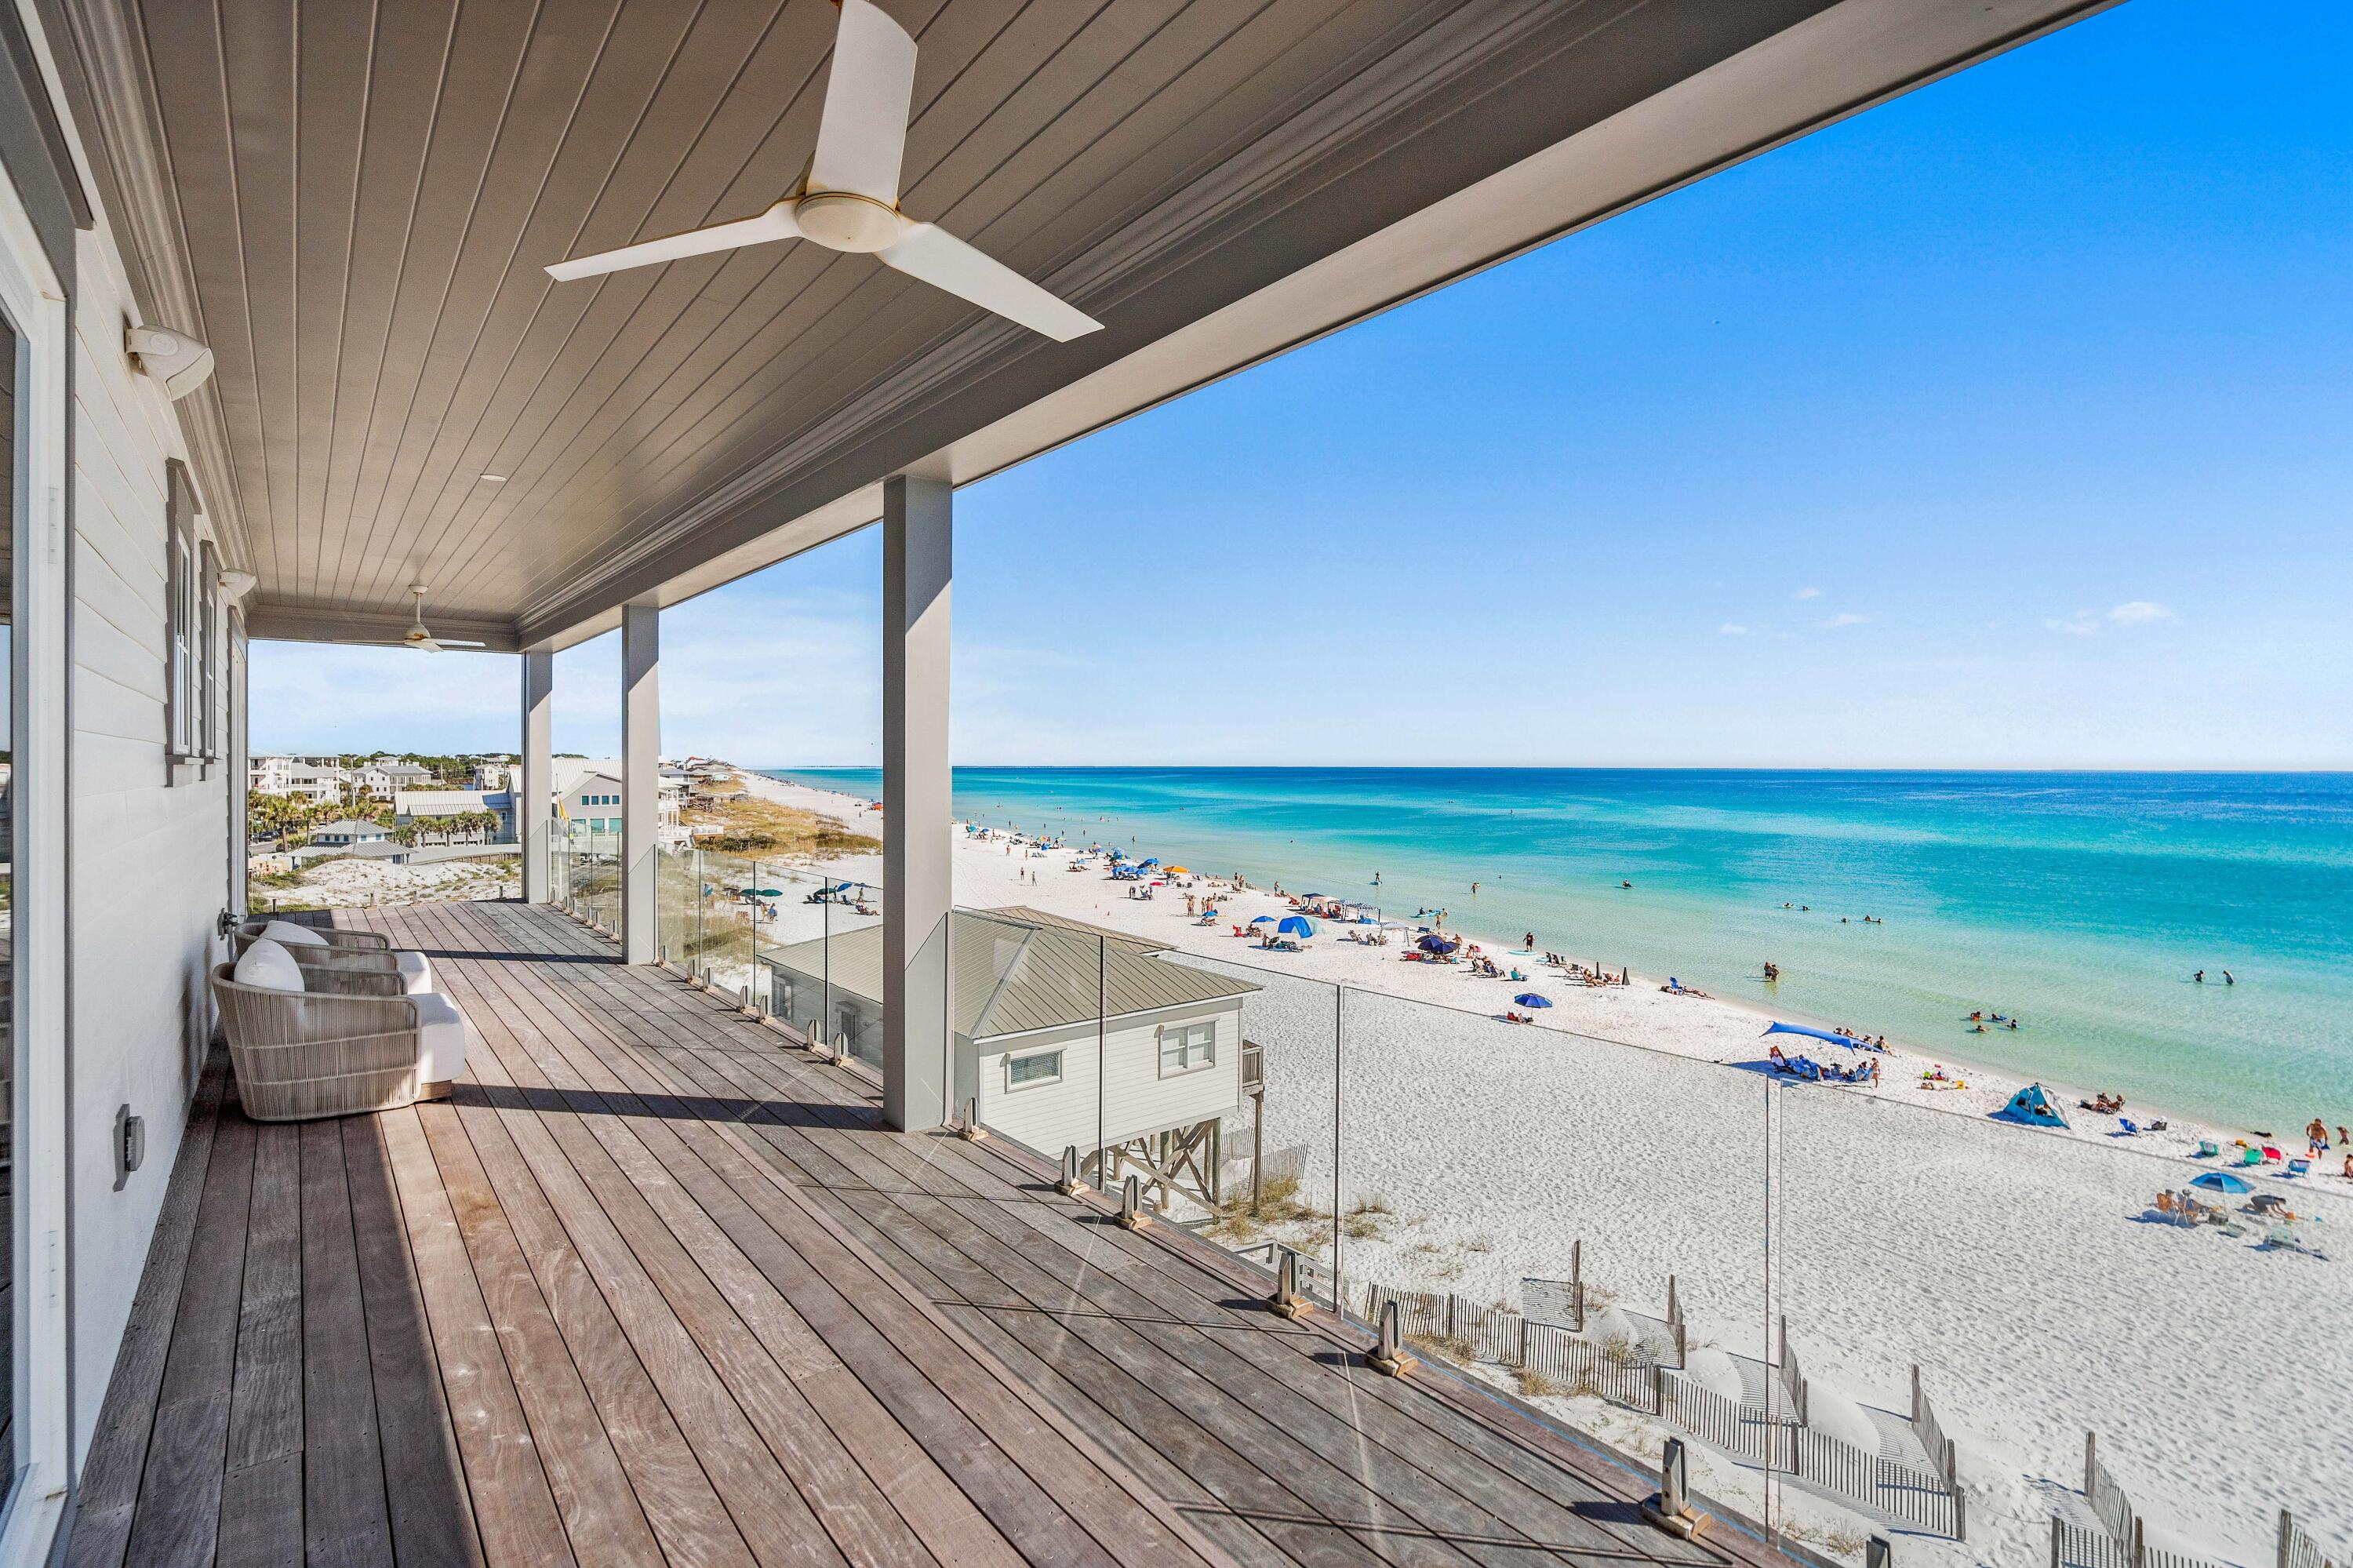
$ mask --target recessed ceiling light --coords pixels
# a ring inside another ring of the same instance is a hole
[[[480,476],[480,482],[493,483],[504,483],[507,480],[508,476],[502,474],[484,473]]]

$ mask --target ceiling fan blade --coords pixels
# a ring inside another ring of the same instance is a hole
[[[423,652],[440,652],[440,644],[429,636],[423,638],[411,638],[401,646]]]
[[[800,234],[790,202],[780,201],[760,215],[643,242],[620,249],[550,264],[543,270],[556,281],[570,281],[754,244],[796,238]]]
[[[878,260],[1060,342],[1100,330],[1102,324],[1028,279],[936,226],[910,221],[898,240],[875,253]]]
[[[869,0],[839,0],[840,14],[826,97],[808,178],[811,189],[853,192],[892,207],[896,205],[917,48],[903,28]]]
[[[436,649],[480,649],[488,646],[485,642],[479,641],[457,640],[443,638],[433,639]]]

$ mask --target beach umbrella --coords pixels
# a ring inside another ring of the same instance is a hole
[[[1171,865],[1165,869],[1171,874],[1190,874],[1189,868],[1179,865]]]
[[[751,896],[771,898],[782,896],[782,890],[776,888],[757,888],[746,890]]]
[[[1158,857],[1149,857],[1137,863],[1145,867],[1158,866],[1161,863]]]
[[[1277,927],[1278,934],[1293,937],[1303,940],[1314,938],[1321,932],[1315,921],[1308,917],[1295,915],[1282,918]]]
[[[2193,1179],[2189,1185],[2195,1188],[2229,1194],[2243,1194],[2253,1192],[2252,1184],[2242,1179],[2226,1172],[2218,1171],[2204,1172]]]
[[[1549,1008],[1552,1004],[1547,998],[1535,992],[1523,992],[1514,998],[1516,1004],[1534,1009]]]
[[[1440,955],[1452,953],[1458,946],[1456,942],[1432,933],[1420,938],[1418,945],[1421,950]]]
[[[1252,926],[1275,923],[1276,917],[1270,915],[1263,915],[1253,919],[1249,923]]]

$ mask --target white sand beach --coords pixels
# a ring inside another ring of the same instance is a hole
[[[2339,1393],[2353,1374],[2353,1183],[2335,1174],[2343,1154],[2295,1181],[2274,1165],[2245,1174],[2288,1202],[2308,1252],[2266,1248],[2257,1222],[2236,1236],[2146,1219],[2153,1198],[2213,1164],[2189,1158],[2201,1136],[2230,1149],[2246,1132],[2160,1111],[2170,1130],[2122,1139],[2115,1118],[2075,1109],[2084,1087],[2044,1080],[2073,1124],[2063,1133],[1992,1119],[2021,1082],[1890,1041],[1878,1089],[1795,1084],[1784,1095],[1782,1292],[1793,1345],[1824,1403],[1903,1412],[1913,1363],[1959,1449],[1973,1522],[1968,1545],[1907,1539],[1904,1560],[2011,1564],[2045,1561],[2051,1501],[2078,1483],[2086,1429],[2149,1522],[2152,1542],[2244,1563],[2268,1563],[2280,1506],[2341,1535],[2353,1450]],[[1461,933],[1528,982],[1494,981],[1325,935],[1297,954],[1271,954],[1230,935],[1235,925],[1290,908],[1267,890],[1227,896],[1214,927],[1191,923],[1181,887],[1139,901],[1102,872],[958,832],[956,900],[978,908],[1022,905],[1136,933],[1200,961],[1239,965],[1265,988],[1249,1001],[1244,1028],[1267,1047],[1266,1148],[1296,1152],[1304,1192],[1330,1210],[1335,1188],[1333,986],[1346,986],[1339,1102],[1338,1206],[1382,1203],[1341,1246],[1348,1274],[1518,1307],[1523,1277],[1562,1277],[1581,1238],[1587,1276],[1636,1312],[1659,1315],[1673,1273],[1695,1342],[1754,1357],[1763,1350],[1764,1015],[1739,1001],[1664,994],[1653,978],[1599,990],[1567,983],[1493,932]],[[759,794],[874,826],[860,800],[747,775]],[[1500,1022],[1514,993],[1533,989],[1553,1001],[1532,1027]],[[1627,1424],[1587,1401],[1545,1401],[1581,1425]],[[1938,1062],[1968,1088],[1924,1093],[1918,1078]],[[880,861],[861,856],[826,870],[880,884]],[[1819,1060],[1852,1058],[1836,1045],[1777,1035]],[[1329,1221],[1283,1238],[1329,1254]],[[2280,1128],[2272,1142],[2302,1155],[2301,1129]],[[1144,850],[1181,862],[1184,844]]]

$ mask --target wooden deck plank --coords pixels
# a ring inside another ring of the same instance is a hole
[[[509,1369],[563,1521],[575,1541],[594,1545],[588,1554],[596,1563],[654,1568],[663,1558],[628,1475],[618,1459],[474,1149],[448,1105],[417,1106],[417,1113]]]
[[[417,1113],[413,1107],[375,1118],[398,1190],[429,1331],[485,1553],[493,1562],[564,1563],[576,1562],[495,1323],[468,1255],[449,1197],[441,1185]]]
[[[483,1549],[413,1264],[393,1171],[375,1118],[352,1118],[340,1122],[389,1522],[396,1559],[412,1563],[468,1564],[483,1563]]]
[[[66,1559],[68,1568],[118,1568],[124,1562],[179,1302],[227,1085],[227,1059],[223,1054],[209,1061],[200,1079],[106,1393],[104,1412],[84,1466],[74,1531]]]
[[[394,1561],[365,1318],[342,1132],[333,1122],[311,1122],[301,1127],[302,1334],[304,1426],[303,1531],[307,1561],[352,1568],[385,1568]]]
[[[226,1568],[297,1562],[303,1553],[301,1347],[301,1128],[290,1124],[267,1124],[255,1128],[256,1157],[245,1224],[247,1238],[216,1560]]]
[[[127,1555],[139,1568],[175,1568],[211,1563],[216,1543],[248,1213],[256,1149],[255,1124],[231,1114],[216,1137],[173,1332]]]

